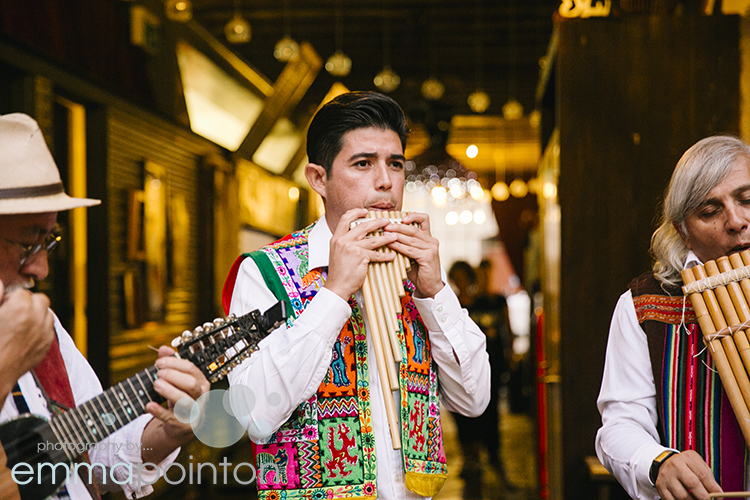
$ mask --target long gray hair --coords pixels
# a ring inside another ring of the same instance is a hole
[[[701,140],[685,152],[677,164],[665,194],[663,213],[659,226],[653,234],[651,240],[651,252],[654,258],[653,270],[657,279],[667,286],[680,286],[682,282],[680,274],[689,250],[674,226],[678,224],[686,235],[684,222],[689,215],[699,208],[711,190],[728,176],[736,162],[743,159],[750,162],[750,147],[738,138],[730,136],[713,136]]]

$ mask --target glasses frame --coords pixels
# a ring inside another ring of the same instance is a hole
[[[21,249],[20,267],[23,267],[31,258],[44,249],[48,253],[52,251],[59,243],[62,239],[61,231],[59,226],[55,226],[52,231],[41,243],[26,245],[2,236],[0,238],[1,239]]]

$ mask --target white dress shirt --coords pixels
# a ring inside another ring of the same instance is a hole
[[[247,386],[254,393],[255,403],[250,412],[248,434],[259,443],[287,421],[296,407],[314,395],[329,368],[334,342],[352,313],[347,301],[325,288],[321,288],[291,328],[281,327],[259,343],[260,349],[229,374],[230,384]],[[449,286],[445,286],[434,298],[413,299],[429,334],[432,357],[437,363],[442,405],[447,409],[469,416],[479,416],[488,404],[490,392],[490,368],[485,346],[485,336],[468,315]],[[401,452],[392,448],[377,364],[372,362],[368,363],[372,417],[377,461],[377,479],[378,497],[386,500],[419,499],[424,498],[406,489]],[[247,257],[240,266],[229,311],[239,315],[257,309],[263,312],[278,301],[267,287],[253,259]],[[328,265],[331,232],[323,216],[309,233],[309,270]],[[366,325],[369,321],[360,290],[355,295]],[[368,359],[374,359],[374,353],[367,328]],[[399,408],[399,394],[393,393],[394,402]]]
[[[100,492],[123,490],[128,498],[138,498],[153,492],[153,487],[146,484],[156,482],[158,471],[142,467],[140,474],[144,484],[139,484],[138,466],[143,463],[141,457],[141,436],[146,425],[151,419],[151,415],[143,415],[111,435],[89,451],[90,464],[101,464],[107,467],[106,478],[102,478],[101,467],[93,467]],[[103,392],[101,385],[95,373],[84,357],[77,349],[72,339],[55,315],[55,328],[59,342],[60,350],[65,365],[76,406],[97,396]],[[50,419],[51,415],[44,397],[37,385],[31,372],[27,372],[17,381],[31,413]],[[91,498],[82,480],[71,472],[66,488],[72,500],[90,500]],[[20,414],[10,393],[0,411],[0,422],[4,422]],[[179,449],[173,452],[160,466],[164,469],[177,455]],[[132,483],[118,485],[112,480],[113,476],[118,482],[125,482],[132,478]],[[84,477],[88,478],[88,468],[81,468]],[[20,475],[18,479],[25,480],[31,477],[26,475]],[[64,474],[62,467],[58,467],[57,474]],[[33,481],[37,481],[37,473],[35,469]],[[132,464],[132,475],[130,470],[126,464]],[[79,443],[68,443],[73,447]]]
[[[654,459],[662,452],[668,449],[661,444],[657,429],[658,419],[655,386],[646,335],[638,322],[631,291],[627,290],[619,299],[611,321],[601,388],[597,402],[597,406],[602,417],[602,427],[598,430],[595,443],[597,455],[602,463],[617,479],[631,497],[635,499],[658,499],[659,495],[649,478],[649,470]],[[688,252],[685,268],[702,263],[692,252]]]

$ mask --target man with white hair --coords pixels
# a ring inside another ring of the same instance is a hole
[[[48,273],[47,255],[61,239],[56,229],[57,212],[69,209],[97,205],[99,200],[69,197],[64,191],[58,170],[35,121],[25,114],[0,115],[0,344],[0,400],[4,401],[0,414],[0,423],[27,412],[48,418],[91,399],[103,392],[94,372],[50,308],[47,297],[30,291],[36,281],[44,279]],[[108,467],[104,478],[100,467],[93,468],[99,477],[99,490],[122,489],[129,498],[140,497],[153,491],[149,483],[155,480],[156,469],[137,467],[143,464],[167,464],[175,459],[179,446],[193,438],[191,426],[176,420],[172,407],[181,398],[197,399],[209,389],[209,383],[197,367],[188,361],[174,358],[172,349],[161,347],[156,365],[159,369],[153,388],[169,402],[169,410],[151,401],[146,407],[149,415],[143,415],[105,439],[114,445],[91,448],[90,462]],[[72,477],[58,493],[58,498],[85,499],[98,497],[98,489]],[[140,472],[137,479],[131,474],[136,468]],[[123,484],[114,484],[113,478]]]
[[[701,140],[689,149],[678,162],[666,192],[661,224],[652,237],[653,271],[636,278],[618,302],[611,324],[601,391],[597,402],[603,424],[596,437],[597,454],[605,467],[614,475],[633,498],[693,499],[708,500],[710,493],[744,490],[746,476],[744,440],[713,365],[709,350],[705,349],[693,309],[682,293],[680,271],[750,247],[750,148],[739,139],[727,136],[715,136]]]

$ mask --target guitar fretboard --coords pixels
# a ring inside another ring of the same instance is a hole
[[[155,391],[153,384],[158,369],[153,366],[117,384],[93,399],[66,412],[49,422],[50,427],[61,444],[65,445],[69,444],[73,446],[64,446],[65,452],[69,459],[74,459],[78,454],[75,450],[76,446],[97,443],[146,412],[146,404],[153,401],[160,404],[166,400]]]

